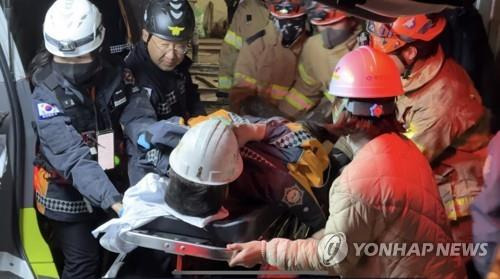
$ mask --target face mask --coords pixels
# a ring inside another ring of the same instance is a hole
[[[340,30],[333,29],[331,28],[327,28],[322,31],[321,30],[321,35],[323,42],[324,47],[328,49],[331,49],[347,40],[350,36],[352,32],[348,29]]]
[[[285,19],[279,19],[275,18],[275,24],[282,36],[282,44],[284,47],[288,47],[292,45],[299,36],[301,35],[305,28],[305,17],[301,16],[301,17]]]
[[[102,69],[101,60],[99,59],[94,59],[92,62],[88,63],[77,64],[73,64],[53,62],[53,69],[57,72],[73,85],[83,85],[87,83]]]

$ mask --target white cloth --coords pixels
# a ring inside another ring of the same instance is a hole
[[[119,253],[127,253],[136,248],[136,245],[131,244],[124,241],[119,237],[124,233],[148,223],[160,216],[171,215],[185,222],[200,228],[204,227],[211,222],[225,218],[229,215],[228,211],[223,207],[214,215],[203,218],[182,215],[171,208],[165,203],[164,198],[165,190],[169,180],[156,174],[149,173],[135,185],[127,190],[124,195],[123,202],[123,215],[119,218],[115,218],[105,223],[93,231],[92,233],[96,238],[100,233],[104,233],[100,240],[100,244],[106,249],[112,252]]]

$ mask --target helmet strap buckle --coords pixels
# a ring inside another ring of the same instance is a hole
[[[59,50],[63,52],[75,51],[77,47],[77,43],[74,41],[70,40],[68,41],[60,41],[59,44]]]

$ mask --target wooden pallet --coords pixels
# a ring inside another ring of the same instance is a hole
[[[191,66],[190,71],[194,83],[198,85],[198,91],[200,94],[201,101],[205,104],[208,113],[221,109],[228,109],[228,102],[227,98],[217,96],[216,94],[218,90],[218,72],[219,70],[218,59],[220,51],[220,47],[222,43],[221,39],[204,38],[198,40],[198,61]]]

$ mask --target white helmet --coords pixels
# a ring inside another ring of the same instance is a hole
[[[102,25],[102,21],[101,14],[95,5],[86,0],[56,0],[46,13],[45,19],[43,27],[45,46],[48,51],[54,55],[64,57],[75,57],[89,53],[101,46],[104,39],[105,29]]]
[[[171,154],[169,160],[170,166],[176,174],[189,181],[206,185],[221,185],[229,183],[237,179],[241,174],[243,170],[243,163],[236,137],[232,130],[231,125],[222,119],[217,118],[207,120],[195,126],[187,131]]]

